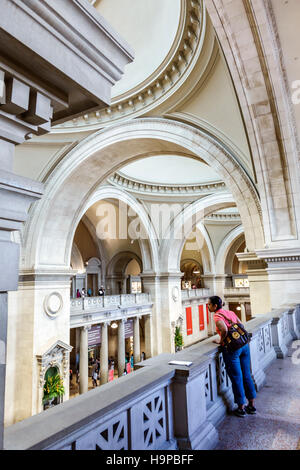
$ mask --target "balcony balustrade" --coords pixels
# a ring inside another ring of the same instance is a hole
[[[137,315],[141,315],[150,314],[152,311],[152,304],[150,294],[146,293],[140,293],[136,294],[127,294],[91,297],[78,298],[70,300],[70,327],[72,328],[86,325],[87,324],[100,323],[109,319],[114,320],[120,319],[127,316],[133,317]]]
[[[137,364],[135,372],[54,407],[5,429],[4,448],[8,450],[28,449],[71,450],[136,450],[213,449],[218,443],[218,434],[216,427],[226,415],[226,410],[233,407],[233,398],[230,381],[226,373],[224,361],[220,350],[213,342],[214,338],[210,338],[175,354],[162,354]],[[294,305],[250,320],[247,324],[247,330],[253,334],[250,344],[252,376],[257,390],[261,388],[265,379],[265,370],[276,357],[285,357],[287,353],[287,344],[300,338],[300,306]],[[192,361],[192,366],[176,365],[169,365],[169,360]]]

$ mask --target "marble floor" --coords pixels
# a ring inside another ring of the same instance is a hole
[[[228,415],[218,427],[220,440],[216,450],[300,450],[300,343],[297,349],[292,347],[293,343],[289,346],[288,356],[283,359],[276,359],[266,371],[266,380],[264,385],[257,395],[256,401],[257,415],[248,415],[244,418],[240,418],[233,415]]]

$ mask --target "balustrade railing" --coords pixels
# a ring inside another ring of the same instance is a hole
[[[231,287],[229,288],[225,288],[224,291],[225,296],[250,296],[250,291],[249,287],[243,287],[239,288],[235,287]]]
[[[191,298],[200,298],[204,297],[205,298],[209,297],[210,293],[210,289],[208,288],[201,288],[199,289],[190,289],[182,290],[181,292],[181,296],[182,300],[185,300]]]
[[[212,337],[175,354],[162,354],[137,364],[135,372],[114,382],[106,384],[87,393],[9,427],[5,429],[4,449],[34,449],[99,450],[210,449],[214,448],[218,441],[217,424],[225,417],[227,408],[233,408],[233,398],[230,381],[227,375],[222,354],[217,346],[212,342]],[[247,330],[253,334],[250,344],[252,377],[258,391],[263,384],[265,379],[265,370],[276,357],[285,357],[287,353],[287,344],[292,340],[300,340],[300,306],[291,306],[250,320],[247,324]],[[191,361],[191,366],[168,365],[170,360]]]
[[[151,299],[150,294],[146,293],[141,293],[137,294],[127,294],[103,296],[90,297],[78,298],[70,300],[71,306],[71,312],[78,312],[83,310],[88,311],[103,309],[108,308],[116,308],[124,306],[148,304],[151,303]]]

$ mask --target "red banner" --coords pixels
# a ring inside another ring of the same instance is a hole
[[[199,321],[200,331],[204,330],[205,328],[204,316],[204,312],[203,305],[199,305],[198,307],[199,311]]]
[[[192,322],[192,308],[190,307],[186,307],[186,323],[187,335],[191,335],[193,333]]]
[[[109,382],[114,380],[114,369],[110,369],[108,373],[108,380]]]
[[[206,304],[206,308],[207,320],[207,325],[209,325],[209,313],[210,313],[208,308],[208,304]]]
[[[128,375],[131,371],[131,365],[129,361],[126,365],[126,370]]]

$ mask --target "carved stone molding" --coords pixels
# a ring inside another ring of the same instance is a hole
[[[108,181],[115,186],[120,187],[123,189],[131,192],[143,194],[168,195],[168,196],[190,194],[194,196],[207,194],[218,191],[222,191],[223,192],[226,187],[225,183],[221,181],[202,183],[196,184],[176,185],[156,183],[151,183],[124,176],[119,172],[115,172],[112,176],[108,178]]]
[[[63,307],[63,300],[61,294],[58,292],[54,292],[48,295],[47,295],[44,301],[44,308],[47,315],[51,318],[56,318]]]
[[[202,0],[185,0],[181,2],[184,18],[180,25],[181,29],[177,34],[177,46],[172,48],[171,55],[165,59],[157,71],[141,84],[128,92],[116,97],[112,99],[112,104],[103,110],[87,113],[64,124],[56,127],[55,131],[73,128],[80,128],[97,124],[100,127],[122,118],[134,117],[149,111],[165,100],[169,93],[180,85],[182,80],[186,80],[186,75],[191,72],[194,66],[195,60],[201,52],[206,26],[206,12]]]
[[[45,374],[47,370],[51,367],[57,367],[61,376],[65,379],[68,373],[69,367],[69,353],[72,351],[73,347],[61,341],[57,341],[55,344],[43,354],[36,356],[38,361],[39,369],[39,385],[41,388],[44,386],[45,378]]]

